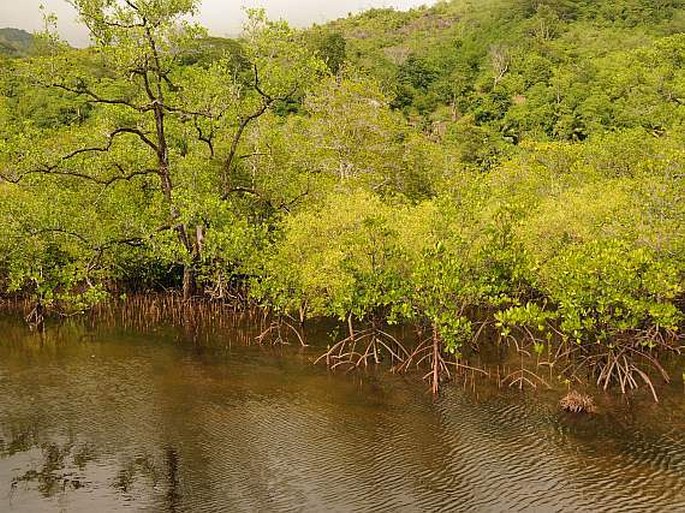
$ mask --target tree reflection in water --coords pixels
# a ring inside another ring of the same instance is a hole
[[[11,493],[15,492],[21,484],[28,486],[34,484],[39,493],[44,497],[49,498],[61,493],[82,488],[90,483],[84,476],[86,464],[95,459],[95,450],[90,444],[77,445],[72,442],[68,442],[62,445],[52,442],[41,445],[42,461],[38,468],[33,468],[14,478],[11,482]],[[27,451],[33,447],[24,447]]]
[[[41,462],[11,480],[9,497],[10,501],[20,489],[37,491],[45,498],[51,498],[90,486],[94,484],[85,477],[87,464],[98,461],[92,444],[78,444],[72,441],[61,444],[56,442],[37,444],[33,429],[16,431],[17,437],[8,442],[0,438],[0,455],[7,456],[29,452],[40,447]],[[149,487],[154,490],[166,489],[164,495],[160,498],[164,505],[163,510],[172,513],[179,510],[182,498],[180,472],[180,456],[175,448],[169,446],[164,450],[163,461],[155,463],[155,458],[148,455],[137,456],[124,465],[112,480],[110,486],[131,499],[134,489]]]
[[[168,485],[165,501],[166,511],[173,513],[177,511],[182,497],[180,489],[179,471],[180,459],[177,451],[171,447],[167,447],[166,452],[166,474]]]
[[[154,490],[160,490],[164,482],[166,482],[166,492],[163,498],[164,506],[163,510],[173,513],[178,510],[182,497],[179,474],[180,470],[180,458],[175,448],[167,446],[164,453],[164,461],[159,465],[155,463],[154,458],[148,455],[141,455],[137,456],[127,463],[118,472],[111,485],[114,488],[127,497],[131,498],[135,488],[147,485]]]

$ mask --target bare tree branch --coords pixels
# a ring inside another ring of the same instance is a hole
[[[71,159],[86,153],[94,153],[98,152],[103,153],[110,151],[116,137],[123,134],[131,134],[136,136],[144,143],[150,147],[156,152],[158,151],[157,145],[144,134],[141,130],[133,128],[122,127],[114,130],[107,137],[107,144],[104,146],[81,148],[73,151],[59,158],[58,162],[52,165],[46,164],[41,168],[28,170],[14,177],[10,177],[6,175],[0,174],[0,179],[9,183],[18,184],[28,176],[37,174],[61,176],[67,176],[86,180],[107,187],[119,181],[129,181],[135,177],[153,174],[159,175],[159,170],[153,169],[148,169],[136,171],[127,174],[123,172],[123,168],[116,163],[115,166],[122,174],[106,179],[100,178],[78,171],[60,168],[60,166]]]
[[[229,154],[224,165],[224,183],[228,184],[228,177],[233,167],[233,163],[236,157],[237,151],[244,132],[251,123],[260,117],[266,112],[273,102],[273,100],[266,100],[263,104],[257,111],[242,119],[234,136],[229,152]],[[222,199],[226,200],[230,191],[226,191],[222,197]]]
[[[0,174],[0,178],[4,181],[14,184],[18,184],[30,175],[39,175],[64,176],[82,179],[105,187],[105,188],[121,181],[130,181],[135,177],[151,175],[158,175],[157,169],[148,169],[132,172],[124,175],[111,177],[107,179],[102,179],[83,173],[75,171],[62,169],[55,167],[47,167],[49,168],[36,169],[25,172],[16,177],[10,178]]]
[[[76,87],[69,86],[65,84],[57,83],[43,83],[42,86],[60,89],[80,96],[85,96],[89,98],[88,103],[115,105],[124,106],[139,112],[147,112],[153,108],[153,104],[141,105],[137,105],[125,99],[121,99],[103,98],[89,89],[83,84],[80,84]]]
[[[121,127],[112,131],[107,137],[107,144],[103,147],[89,147],[76,150],[62,157],[60,160],[65,161],[75,157],[81,154],[92,152],[108,152],[111,148],[116,137],[123,134],[130,134],[135,135],[143,142],[157,152],[157,145],[146,136],[141,130],[127,127]]]
[[[254,112],[241,120],[232,141],[228,156],[224,165],[224,171],[223,178],[224,186],[226,188],[229,181],[229,176],[234,164],[236,158],[238,147],[245,131],[250,124],[265,114],[268,109],[277,101],[285,101],[291,98],[297,90],[297,85],[284,96],[274,97],[265,92],[261,87],[258,68],[255,63],[253,66],[254,74],[254,87],[258,94],[262,97],[263,101],[262,105]],[[227,199],[231,192],[236,192],[235,189],[225,190],[222,196],[223,201]]]
[[[213,127],[208,135],[204,133],[201,126],[199,125],[198,118],[194,116],[194,125],[196,130],[198,134],[198,139],[206,144],[207,144],[210,154],[210,158],[213,159],[215,155],[215,151],[213,142],[215,133]]]
[[[35,230],[28,230],[29,236],[37,236],[49,233],[57,233],[73,237],[77,239],[88,246],[89,244],[86,238],[80,234],[72,231],[55,227],[57,228],[43,228]]]

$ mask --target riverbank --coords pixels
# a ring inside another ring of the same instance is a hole
[[[608,394],[650,396],[656,401],[672,380],[680,384],[685,362],[676,349],[665,353],[658,347],[645,349],[645,356],[635,355],[630,362],[645,379],[640,383],[627,383],[625,375],[618,374],[619,382],[610,381],[591,364],[603,363],[581,356],[573,343],[559,338],[538,339],[529,331],[514,335],[504,332],[488,312],[470,312],[478,332],[459,353],[450,353],[437,343],[431,327],[407,324],[364,323],[348,318],[346,322],[320,318],[301,324],[298,319],[276,315],[267,309],[245,301],[229,302],[202,300],[185,301],[178,293],[151,293],[125,295],[99,303],[78,315],[47,317],[48,330],[66,321],[91,331],[114,326],[139,333],[156,332],[159,328],[176,330],[184,340],[200,347],[220,343],[230,334],[231,344],[266,347],[289,347],[304,354],[309,364],[321,366],[341,375],[364,372],[376,367],[382,372],[406,375],[417,381],[423,379],[436,395],[440,388],[451,383],[473,386],[478,382],[490,382],[499,388],[553,390],[561,397],[570,390],[579,390],[592,396]],[[0,303],[0,309],[15,320],[28,319],[35,306],[30,300],[15,296]],[[39,331],[47,329],[24,322],[24,329]]]

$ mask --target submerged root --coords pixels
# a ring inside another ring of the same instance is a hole
[[[596,413],[597,410],[592,397],[588,395],[580,393],[574,390],[573,390],[561,399],[559,404],[562,410],[572,413]]]

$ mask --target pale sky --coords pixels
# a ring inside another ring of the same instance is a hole
[[[265,7],[270,18],[277,19],[282,18],[296,26],[305,26],[314,23],[319,23],[345,16],[349,13],[376,7],[394,7],[398,9],[405,9],[435,2],[430,0],[202,0],[202,8],[197,21],[209,29],[213,35],[234,35],[239,33],[243,18],[242,7]],[[12,27],[19,28],[32,32],[43,28],[39,5],[44,5],[47,11],[58,15],[60,33],[72,44],[84,47],[88,42],[87,30],[76,22],[76,13],[66,0],[0,0],[0,27]]]

